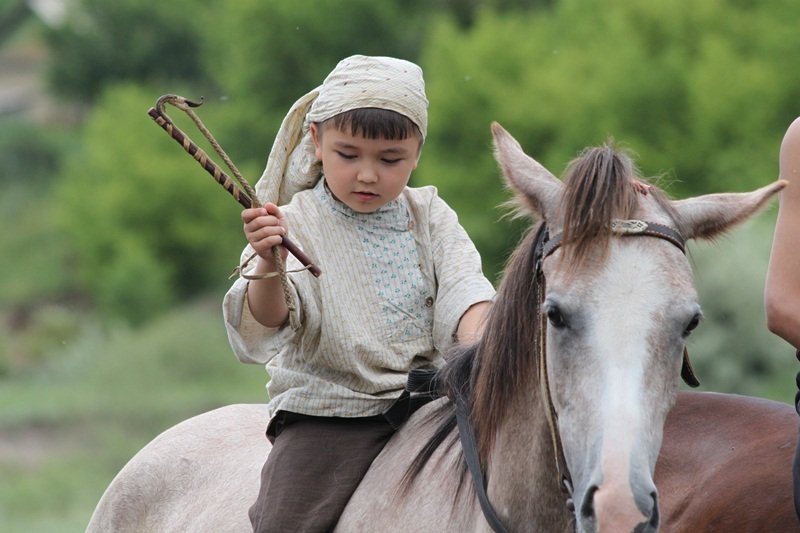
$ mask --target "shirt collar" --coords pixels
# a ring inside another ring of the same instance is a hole
[[[334,197],[327,185],[323,176],[314,187],[314,193],[320,200],[336,214],[364,226],[371,227],[375,229],[407,230],[410,218],[404,201],[401,196],[389,202],[372,213],[358,213]]]

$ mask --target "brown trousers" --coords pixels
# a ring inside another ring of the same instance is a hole
[[[372,462],[395,431],[382,416],[355,419],[316,417],[279,412],[268,430],[274,445],[262,469],[259,495],[248,513],[255,533],[279,533],[293,532],[325,533],[333,530],[344,508]]]

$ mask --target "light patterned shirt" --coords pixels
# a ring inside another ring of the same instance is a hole
[[[322,178],[314,188],[295,194],[290,204],[282,207],[293,239],[322,269],[323,275],[315,279],[308,271],[289,274],[299,327],[295,331],[288,325],[278,328],[266,328],[251,316],[247,299],[247,281],[239,278],[225,296],[223,308],[227,333],[235,355],[241,362],[266,364],[271,378],[268,384],[271,414],[281,410],[319,416],[355,417],[375,415],[383,411],[402,393],[409,369],[438,367],[443,363],[442,353],[452,342],[461,316],[472,304],[493,299],[494,289],[482,273],[479,253],[461,226],[454,211],[438,196],[435,187],[405,188],[401,195],[372,214],[357,213],[331,196]],[[288,270],[302,267],[291,255],[287,261]],[[253,253],[248,245],[242,257]]]

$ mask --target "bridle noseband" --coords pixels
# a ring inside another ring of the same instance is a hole
[[[572,483],[558,430],[557,416],[550,392],[546,361],[546,316],[541,310],[545,294],[545,280],[542,267],[544,260],[558,249],[562,244],[562,233],[550,238],[547,224],[543,222],[539,227],[534,238],[533,253],[536,300],[538,304],[539,326],[539,339],[538,344],[541,386],[544,391],[547,419],[554,449],[556,466],[560,481],[559,485],[566,498],[569,509],[574,511],[574,504],[572,500]],[[472,476],[477,496],[485,518],[495,532],[500,533],[507,532],[491,504],[486,493],[487,483],[481,468],[474,437],[474,433],[469,418],[469,410],[462,399],[455,402],[458,430],[468,468]],[[686,253],[685,240],[677,230],[666,225],[638,220],[622,220],[616,219],[611,222],[612,233],[621,237],[632,236],[645,236],[663,239],[677,247],[682,253]],[[688,358],[688,354],[685,348],[681,376],[688,385],[694,387],[699,386],[699,382],[694,374]]]

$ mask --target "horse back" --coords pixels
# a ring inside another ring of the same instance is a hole
[[[223,532],[247,531],[251,528],[247,512],[258,491],[261,468],[271,448],[264,434],[268,416],[266,405],[238,404],[225,406],[184,421],[163,432],[135,455],[116,476],[101,498],[88,525],[87,533],[114,532],[208,531]]]
[[[728,394],[681,392],[666,421],[663,442],[655,472],[662,515],[662,532],[731,532],[800,531],[800,526],[793,507],[792,462],[798,435],[798,416],[790,405],[762,399]]]
[[[445,400],[439,399],[420,408],[393,436],[372,464],[347,505],[336,527],[335,532],[370,531],[417,532],[457,532],[472,531],[484,520],[478,517],[479,509],[472,490],[461,485],[460,445],[452,438],[446,440],[431,456],[419,473],[410,480],[406,477],[412,462],[432,436],[439,422],[435,413]]]

